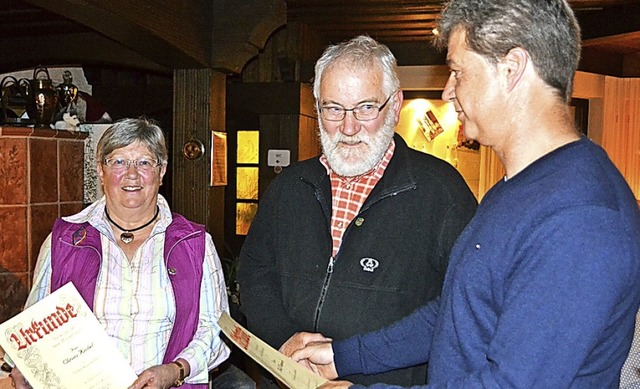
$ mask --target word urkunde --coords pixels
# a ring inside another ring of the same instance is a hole
[[[43,338],[68,322],[71,318],[75,318],[78,315],[75,309],[69,302],[64,308],[56,306],[56,311],[39,321],[33,320],[31,323],[30,327],[22,328],[16,333],[12,333],[9,338],[12,343],[17,345],[17,350],[22,350],[34,343]]]

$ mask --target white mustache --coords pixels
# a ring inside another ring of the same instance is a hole
[[[338,133],[333,139],[335,143],[344,143],[350,145],[354,144],[361,143],[369,144],[368,140],[370,140],[366,137],[365,137],[358,135],[349,136],[339,133]]]

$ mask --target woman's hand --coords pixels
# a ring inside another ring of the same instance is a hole
[[[17,367],[14,367],[9,375],[12,381],[12,386],[17,389],[32,389],[32,387],[27,381],[20,371]]]
[[[128,389],[140,389],[144,388],[157,389],[166,389],[171,388],[176,381],[180,378],[180,370],[178,366],[172,362],[168,364],[156,365],[144,370]],[[180,359],[183,365],[188,366],[188,363],[182,359]],[[188,376],[188,371],[186,371],[184,376]]]

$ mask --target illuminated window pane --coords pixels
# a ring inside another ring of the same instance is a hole
[[[258,200],[258,167],[237,167],[237,188],[236,199],[245,199]]]
[[[259,131],[237,131],[237,164],[255,164],[259,163]]]
[[[257,211],[258,205],[257,203],[236,203],[236,235],[247,235],[252,221],[254,218]]]

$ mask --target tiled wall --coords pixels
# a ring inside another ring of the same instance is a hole
[[[50,232],[56,217],[74,214],[83,208],[83,181],[84,141],[86,134],[75,132],[61,131],[23,127],[0,127],[0,324],[21,310],[31,284],[35,264],[40,246]]]

